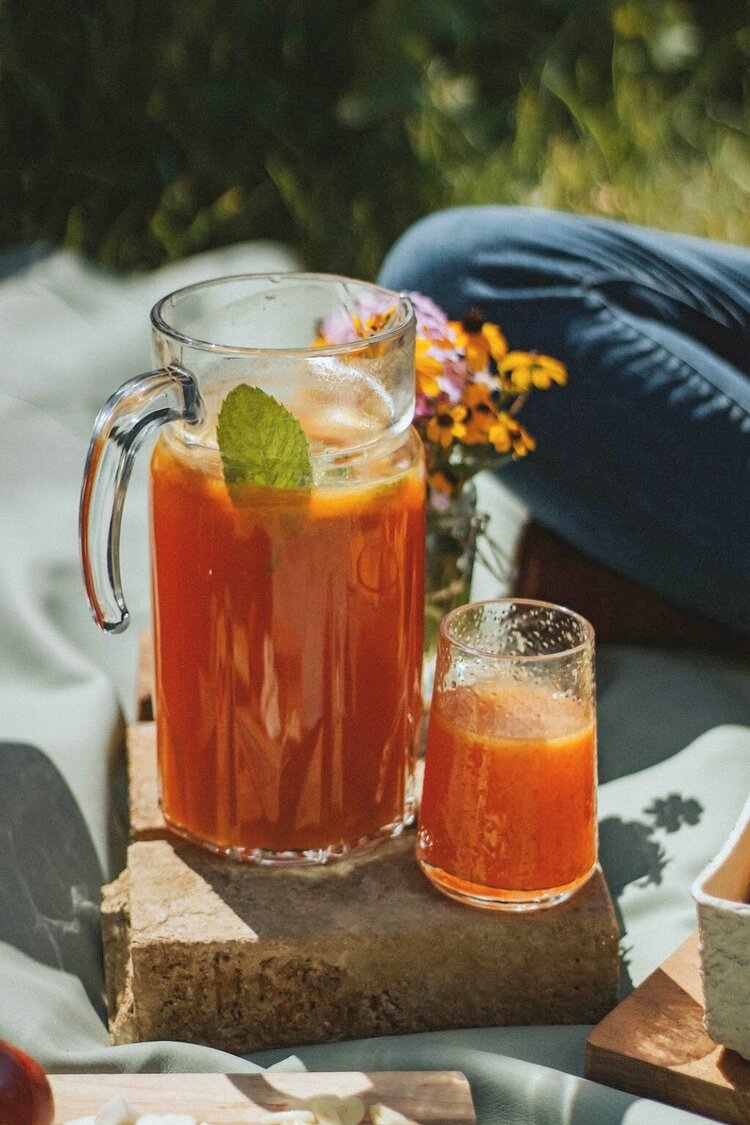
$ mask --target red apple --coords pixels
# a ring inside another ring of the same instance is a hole
[[[0,1039],[0,1125],[52,1125],[54,1114],[53,1098],[49,1082],[43,1070],[35,1060],[19,1049]]]

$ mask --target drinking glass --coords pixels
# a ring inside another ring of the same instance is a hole
[[[399,832],[414,819],[413,764],[421,710],[425,484],[422,448],[411,423],[415,397],[413,308],[397,294],[347,278],[293,274],[229,276],[187,287],[162,299],[151,312],[154,370],[116,390],[97,420],[85,473],[81,506],[81,540],[86,587],[96,622],[114,633],[128,624],[117,555],[123,498],[135,450],[147,432],[159,430],[150,465],[151,541],[156,722],[161,808],[171,829],[218,854],[256,862],[320,862]],[[264,390],[294,414],[306,432],[313,477],[305,487],[283,488],[239,482],[217,446],[217,417],[225,396],[241,383]],[[360,324],[374,306],[380,310],[377,333],[350,343],[322,343],[319,329],[328,316]]]
[[[424,787],[419,818],[417,857],[422,870],[437,888],[454,899],[480,907],[521,911],[551,906],[568,898],[592,875],[597,863],[596,748],[593,628],[584,618],[568,609],[539,601],[512,598],[468,604],[446,615],[441,628],[426,753]]]

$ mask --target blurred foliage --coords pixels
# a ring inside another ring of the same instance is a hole
[[[371,277],[397,235],[419,216],[443,206],[467,202],[524,202],[604,215],[750,243],[750,15],[741,0],[321,0],[0,0],[0,245],[35,239],[61,241],[116,269],[137,269],[236,240],[273,237],[296,247],[311,268]]]

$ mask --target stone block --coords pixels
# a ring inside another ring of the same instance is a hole
[[[104,929],[112,1042],[170,1039],[199,1042],[237,1052],[381,1035],[473,1026],[597,1022],[615,1004],[618,976],[618,931],[604,879],[599,872],[568,903],[532,914],[486,912],[454,903],[432,888],[415,864],[413,832],[354,857],[321,867],[259,868],[219,859],[179,841],[155,840],[134,843],[129,849],[127,876],[104,890]]]
[[[159,792],[155,721],[136,722],[127,728],[126,739],[128,778],[130,835],[133,840],[147,840],[170,837],[159,806]]]

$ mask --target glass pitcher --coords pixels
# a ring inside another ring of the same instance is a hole
[[[81,501],[81,541],[85,584],[95,620],[103,630],[118,632],[128,625],[117,556],[123,500],[135,452],[145,435],[159,428],[150,466],[151,554],[157,743],[162,812],[173,831],[221,855],[257,862],[320,862],[398,833],[414,818],[413,765],[422,707],[420,691],[424,565],[424,469],[420,441],[410,425],[414,407],[414,312],[407,298],[365,283],[318,275],[232,276],[190,286],[163,298],[151,312],[155,370],[131,380],[114,393],[97,418],[86,465]],[[308,487],[235,486],[217,443],[217,415],[227,393],[242,383],[262,388],[295,415],[306,433],[313,473]],[[377,334],[345,343],[320,343],[322,323],[358,323],[374,307],[380,310]]]

